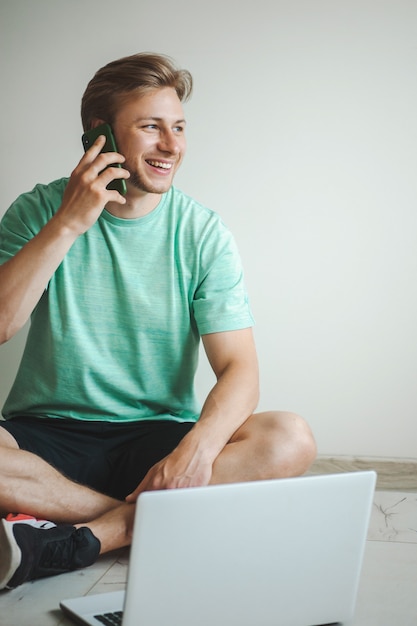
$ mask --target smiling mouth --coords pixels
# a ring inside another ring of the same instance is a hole
[[[163,162],[155,160],[146,160],[147,163],[153,167],[167,171],[171,170],[173,164],[171,163]]]

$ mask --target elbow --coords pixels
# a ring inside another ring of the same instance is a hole
[[[13,334],[9,332],[1,324],[0,329],[0,345],[2,345],[7,342],[12,338]]]
[[[0,318],[0,345],[1,345],[7,342],[10,338],[10,334],[8,331],[7,326],[2,318],[1,320]]]
[[[17,325],[7,318],[6,315],[0,315],[0,345],[7,343],[20,329],[22,327]]]

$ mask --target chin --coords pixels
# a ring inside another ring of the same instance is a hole
[[[129,179],[129,183],[135,188],[143,192],[147,193],[162,194],[167,192],[171,187],[173,182],[172,178],[168,180],[157,183],[153,183],[152,181],[144,181],[138,177],[133,174]]]

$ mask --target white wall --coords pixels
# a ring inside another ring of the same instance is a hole
[[[416,458],[417,420],[416,372],[417,268],[416,152],[417,138],[417,3],[412,0],[227,0],[159,2],[92,0],[3,0],[0,6],[1,164],[1,214],[20,192],[71,172],[81,155],[79,105],[82,92],[94,71],[112,59],[143,50],[167,52],[195,74],[195,96],[187,106],[189,153],[176,184],[220,213],[236,235],[244,263],[254,313],[262,376],[262,408],[285,408],[304,414],[314,429],[321,453]],[[2,403],[11,383],[23,343],[23,334],[0,348],[0,399]],[[212,379],[206,367],[202,367],[198,385],[203,392]]]

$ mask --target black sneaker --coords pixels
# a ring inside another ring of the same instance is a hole
[[[71,525],[59,525],[49,528],[41,528],[25,523],[15,523],[1,519],[0,524],[0,589],[12,589],[28,581],[59,574],[88,566],[95,562],[100,552],[100,542],[86,526],[78,529]]]

